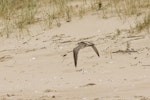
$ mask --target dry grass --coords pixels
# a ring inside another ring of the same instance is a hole
[[[146,29],[149,34],[150,32],[150,11],[147,15],[146,13],[145,15],[142,19],[142,21],[137,21],[136,23],[136,27],[137,31],[141,32],[142,30]]]
[[[134,29],[138,31],[139,32],[140,32],[145,29],[149,30],[148,31],[149,34],[150,22],[150,10],[149,12],[150,6],[150,1],[148,0],[108,0],[107,3],[106,7],[102,9],[103,13],[103,18],[109,18],[107,17],[117,16],[121,19],[126,19],[133,16],[137,16],[135,18],[136,22],[135,21],[136,27]],[[141,18],[141,16],[145,16],[140,20],[136,20],[137,19]]]
[[[61,26],[61,24],[60,19],[64,19],[67,21],[65,22],[70,22],[73,15],[74,16],[78,16],[82,17],[85,13],[89,11],[88,8],[89,10],[90,6],[87,7],[87,1],[92,1],[90,0],[80,0],[82,1],[76,0],[21,0],[23,1],[17,0],[0,0],[0,16],[4,21],[5,19],[5,26],[2,30],[6,32],[1,32],[1,34],[4,33],[4,34],[7,33],[7,37],[9,37],[8,35],[12,32],[7,30],[9,29],[10,30],[15,28],[21,30],[26,29],[28,25],[33,24],[39,21],[45,21],[47,26],[51,28],[55,25],[59,27]],[[45,11],[41,11],[39,10],[43,7],[48,7],[46,8],[50,10]],[[41,18],[37,18],[36,16],[40,16],[41,12],[42,13],[45,12],[44,16],[39,17]],[[76,5],[72,5],[74,1],[76,3],[77,3]],[[91,2],[91,3],[96,1],[95,0]],[[81,2],[81,6],[80,4]]]
[[[11,31],[15,28],[18,28],[22,30],[26,25],[31,24],[35,22],[35,18],[37,7],[36,1],[38,0],[20,0],[22,1],[18,0],[0,0],[0,15],[2,16],[0,16],[3,20],[5,26],[3,27],[2,31],[8,38],[9,36],[9,34],[13,32]]]
[[[130,17],[129,16],[136,14],[138,14],[144,11],[146,9],[144,8],[149,8],[150,6],[150,1],[148,0],[109,0],[108,2],[110,5],[112,13],[113,12],[117,12],[118,15],[122,17],[126,16]]]
[[[21,30],[26,29],[28,25],[33,24],[39,21],[43,21],[49,28],[53,28],[51,27],[56,26],[60,27],[61,25],[61,21],[59,20],[63,19],[67,22],[70,22],[73,16],[78,16],[81,18],[87,13],[93,11],[99,11],[99,10],[103,12],[103,18],[107,18],[108,15],[118,16],[122,19],[123,18],[127,18],[133,15],[137,15],[138,16],[142,14],[145,12],[145,8],[150,9],[150,1],[148,0],[109,0],[105,1],[99,0],[20,0],[0,0],[0,16],[3,21],[4,19],[5,26],[1,29],[0,34],[4,34],[8,36],[9,38],[9,34],[12,33],[11,29],[17,29]],[[144,22],[138,22],[136,28],[137,26],[138,30],[142,30],[146,27],[149,27],[149,19],[146,18],[148,17],[143,17]],[[49,10],[41,11],[42,7],[44,7],[48,9]],[[104,2],[108,5],[103,6],[103,2]],[[42,15],[42,16],[39,15],[43,14]],[[36,16],[41,16],[39,17]]]

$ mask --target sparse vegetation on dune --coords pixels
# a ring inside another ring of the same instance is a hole
[[[109,0],[109,4],[111,5],[112,9],[114,9],[117,13],[118,15],[122,15],[123,18],[125,15],[128,16],[136,14],[138,15],[143,12],[143,9],[145,11],[144,7],[145,8],[149,8],[150,7],[150,3],[149,0]]]
[[[135,22],[136,26],[135,25],[135,29],[139,32],[145,29],[149,30],[148,31],[149,34],[150,26],[150,10],[149,12],[150,6],[150,1],[148,0],[109,0],[109,1],[108,5],[109,4],[111,8],[111,13],[120,17],[121,19],[130,17],[131,16],[136,16]],[[142,16],[141,20],[136,20],[137,19],[139,18],[137,17],[141,17]],[[108,10],[109,6],[108,8],[105,9]]]
[[[106,18],[111,15],[115,16],[119,16],[121,18],[125,18],[129,17],[133,15],[139,16],[143,14],[146,16],[142,18],[144,22],[138,22],[136,28],[137,26],[138,30],[143,30],[145,27],[149,29],[149,17],[144,13],[150,13],[148,9],[150,9],[150,1],[148,0],[105,0],[107,1],[101,0],[20,0],[0,0],[0,15],[3,25],[0,31],[1,36],[2,35],[6,33],[7,33],[7,38],[12,31],[11,30],[17,29],[21,30],[26,29],[26,26],[36,23],[40,21],[44,22],[47,26],[51,28],[55,25],[59,27],[61,26],[61,24],[60,19],[64,19],[66,22],[70,22],[73,16],[78,16],[81,18],[87,13],[93,11],[99,11],[99,10],[103,12],[103,17]],[[46,10],[42,9],[44,6]]]
[[[150,33],[150,11],[147,15],[146,13],[145,15],[142,19],[142,21],[136,22],[136,27],[137,31],[141,31],[145,29],[147,30],[147,33]]]

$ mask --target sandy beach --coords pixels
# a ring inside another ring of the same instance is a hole
[[[25,36],[20,38],[12,37],[6,39],[5,37],[1,37],[0,42],[0,100],[150,100],[150,41],[150,35],[147,31],[143,31],[139,33],[131,33],[129,30],[130,26],[134,26],[134,18],[129,18],[124,21],[117,17],[112,17],[104,19],[101,15],[102,13],[101,11],[97,12],[88,14],[81,19],[77,17],[73,18],[71,22],[65,22],[59,27],[55,27],[48,30],[44,30],[38,25],[33,26],[30,30],[32,34],[29,36]],[[95,44],[100,54],[100,57],[97,56],[93,50],[89,47],[83,49],[79,51],[78,60],[78,64],[75,69],[74,63],[73,54],[72,50],[77,46],[77,43],[82,41],[89,41]]]

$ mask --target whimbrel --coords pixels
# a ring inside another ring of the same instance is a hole
[[[95,51],[98,56],[99,56],[99,53],[96,47],[94,46],[96,45],[90,42],[84,41],[83,42],[79,42],[77,47],[76,47],[73,49],[73,53],[75,68],[77,65],[78,53],[80,49],[87,47],[92,47],[94,51]]]

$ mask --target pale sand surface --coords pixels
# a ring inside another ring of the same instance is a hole
[[[150,35],[146,31],[139,34],[133,34],[128,32],[127,29],[129,29],[130,25],[133,25],[132,18],[125,21],[120,20],[118,17],[112,17],[107,19],[103,19],[99,16],[97,14],[93,15],[89,14],[81,19],[75,18],[69,23],[65,23],[59,28],[55,28],[48,30],[43,31],[39,28],[33,27],[32,32],[33,30],[33,36],[28,36],[23,39],[9,38],[6,40],[5,38],[1,38],[0,43],[0,100],[150,100]],[[98,49],[100,54],[99,58],[91,48],[87,48],[83,49],[79,52],[78,65],[76,69],[74,66],[72,50],[76,46],[79,41],[90,41],[94,43]],[[130,45],[128,49],[136,52],[126,52],[128,40]],[[120,29],[120,35],[117,34],[117,29]]]

